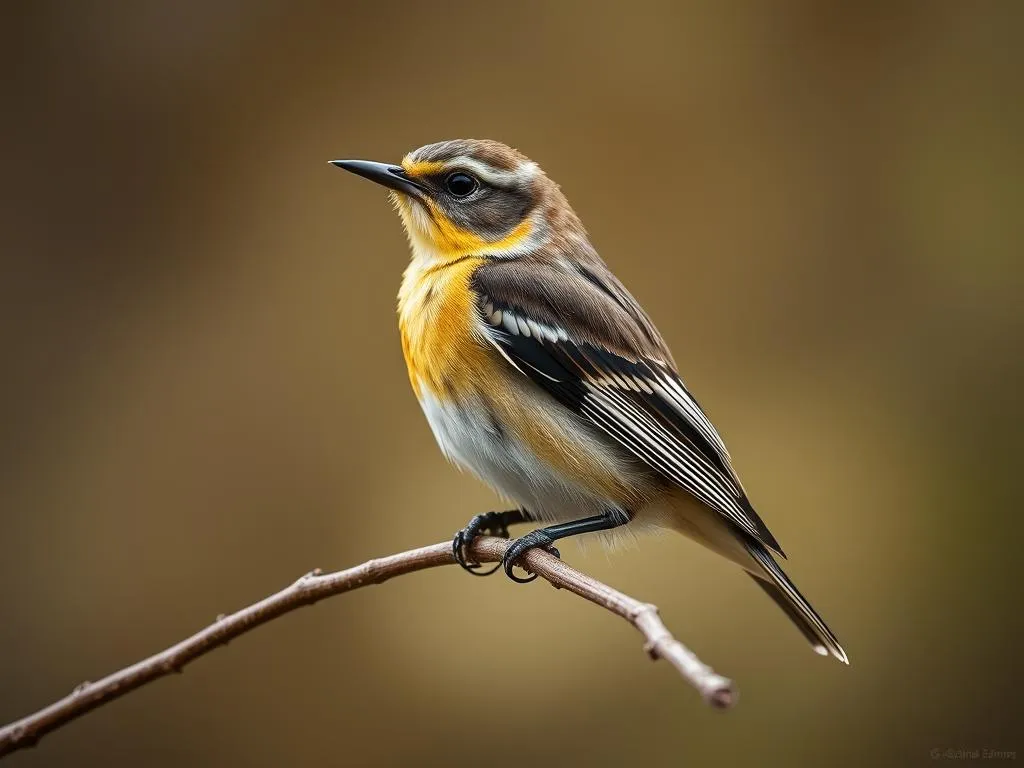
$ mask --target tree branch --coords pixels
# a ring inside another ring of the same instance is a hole
[[[0,756],[36,744],[41,737],[96,708],[165,675],[181,671],[186,664],[258,626],[298,608],[338,594],[420,570],[455,563],[449,541],[372,560],[346,570],[325,574],[313,571],[282,590],[232,614],[218,617],[215,623],[163,651],[96,681],[82,683],[65,697],[27,717],[0,728]],[[522,558],[523,565],[558,588],[563,588],[626,619],[645,636],[645,650],[653,659],[664,658],[715,708],[730,708],[737,698],[732,682],[716,673],[671,635],[659,617],[656,606],[636,600],[580,572],[541,549],[530,549]],[[470,548],[477,562],[499,562],[509,544],[508,540],[483,536],[475,540]]]

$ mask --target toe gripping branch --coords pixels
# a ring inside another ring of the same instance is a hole
[[[524,509],[493,511],[474,516],[465,527],[454,535],[452,546],[453,555],[457,563],[466,571],[476,576],[488,576],[496,571],[504,565],[500,563],[485,571],[482,565],[472,560],[469,554],[469,545],[478,535],[487,534],[504,538],[509,538],[509,525],[530,521],[531,517]]]
[[[524,510],[512,510],[504,512],[492,512],[475,516],[468,525],[456,534],[453,540],[453,554],[459,565],[469,572],[479,576],[490,575],[502,567],[510,579],[518,583],[528,583],[536,579],[536,573],[524,578],[516,577],[512,568],[526,551],[535,547],[541,547],[557,557],[561,556],[553,545],[554,541],[571,536],[611,529],[628,523],[632,517],[618,508],[610,508],[598,515],[557,524],[535,530],[512,542],[507,549],[500,564],[486,571],[481,571],[481,564],[470,561],[468,557],[468,546],[476,536],[484,532],[504,538],[508,537],[508,524],[530,521],[532,517]]]
[[[514,575],[513,567],[522,555],[530,549],[537,547],[545,549],[556,557],[560,557],[559,551],[553,546],[554,538],[542,529],[537,529],[517,539],[510,544],[499,566],[503,568],[508,578],[515,582],[522,584],[531,582],[537,578],[537,574],[531,573],[525,578]]]

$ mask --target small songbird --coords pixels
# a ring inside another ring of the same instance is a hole
[[[335,160],[332,164],[389,188],[413,251],[397,298],[401,340],[412,386],[442,451],[454,463],[472,472],[521,508],[475,516],[452,542],[456,558],[468,571],[480,568],[468,559],[466,544],[479,533],[507,536],[509,524],[532,521],[544,525],[511,543],[502,564],[509,577],[520,582],[512,567],[526,550],[579,534],[646,527],[679,531],[742,567],[796,624],[818,653],[849,662],[837,638],[777,564],[783,550],[749,502],[721,437],[682,381],[668,347],[644,310],[602,261],[560,188],[533,162],[507,145],[488,140],[451,140],[420,147],[395,165],[359,160]]]

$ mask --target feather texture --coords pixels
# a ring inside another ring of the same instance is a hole
[[[667,480],[680,487],[757,541],[782,555],[781,546],[752,507],[736,475],[723,441],[675,370],[662,340],[641,308],[620,284],[605,286],[597,282],[594,272],[532,264],[526,267],[518,258],[515,262],[487,262],[475,270],[471,279],[486,337],[515,368],[572,411],[584,417]],[[494,312],[500,312],[501,323],[493,322]]]
[[[537,165],[512,148],[494,141],[454,140],[424,146],[407,156],[400,167],[359,161],[356,172],[388,187],[405,226],[413,253],[399,296],[400,328],[410,379],[440,447],[453,462],[471,471],[506,496],[525,506],[536,519],[564,521],[562,536],[596,530],[587,523],[614,511],[616,531],[645,526],[675,529],[747,570],[820,652],[848,661],[836,638],[780,568],[770,550],[782,555],[780,545],[750,504],[721,437],[681,379],[669,349],[646,313],[599,257],[563,192]],[[469,174],[476,182],[469,193],[450,187],[452,177]]]

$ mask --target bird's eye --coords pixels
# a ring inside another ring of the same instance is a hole
[[[448,192],[453,196],[457,198],[465,197],[469,195],[477,189],[479,185],[477,179],[470,175],[462,172],[455,172],[446,177],[445,182],[445,186]]]

